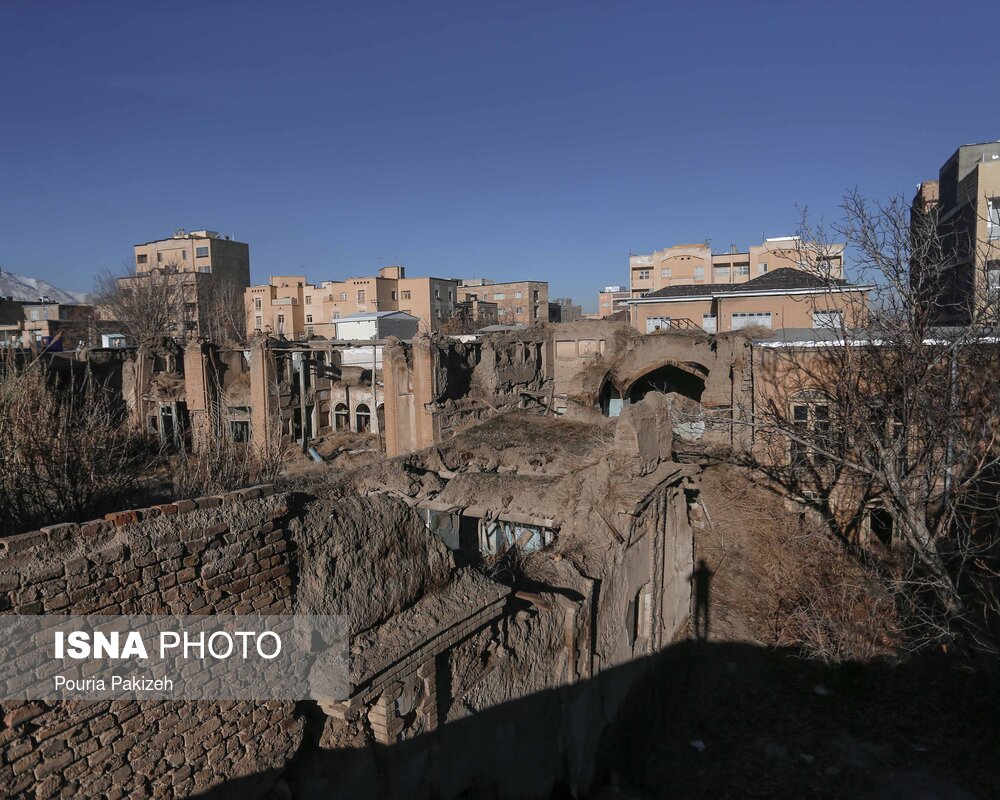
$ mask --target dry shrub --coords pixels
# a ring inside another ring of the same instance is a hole
[[[830,663],[848,660],[865,661],[897,652],[903,638],[894,596],[889,592],[872,565],[848,552],[841,543],[832,539],[823,521],[787,511],[778,497],[751,482],[745,474],[734,471],[726,487],[745,524],[747,539],[753,543],[753,578],[745,599],[751,616],[760,622],[757,634],[768,644],[798,649],[803,656]]]
[[[171,473],[174,495],[178,499],[217,494],[257,484],[274,482],[278,476],[283,459],[282,448],[276,436],[265,444],[255,445],[236,441],[228,424],[217,423],[213,435],[201,437],[196,453],[183,448],[173,461]]]
[[[80,375],[55,375],[41,358],[23,364],[10,355],[0,367],[0,533],[12,533],[67,520],[84,521],[126,506],[157,459],[157,452],[128,422],[126,408],[88,371]]]

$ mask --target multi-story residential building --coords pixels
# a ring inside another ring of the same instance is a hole
[[[583,317],[582,306],[573,303],[572,298],[553,298],[549,303],[549,322],[573,322],[580,321]]]
[[[174,324],[176,333],[194,333],[215,339],[220,329],[220,316],[232,314],[238,308],[245,289],[250,283],[249,245],[213,231],[203,230],[188,232],[180,229],[169,238],[134,245],[135,275],[119,279],[119,285],[126,290],[140,287],[143,280],[166,275],[171,284],[178,283],[181,297],[178,319]]]
[[[938,181],[926,181],[919,186],[912,208],[911,219],[914,224],[919,220],[935,225],[943,252],[953,263],[945,273],[930,280],[930,275],[921,271],[922,264],[913,264],[915,280],[928,279],[936,318],[943,323],[962,323],[971,319],[974,311],[988,301],[994,303],[1000,290],[1000,141],[960,146],[940,169]]]
[[[99,311],[92,305],[48,302],[33,303],[7,300],[0,298],[0,346],[59,350],[98,346],[101,340],[101,334],[113,331],[117,323],[101,320]]]
[[[763,243],[740,252],[734,244],[726,253],[713,253],[708,243],[677,245],[645,255],[630,255],[630,296],[634,298],[672,286],[695,285],[742,284],[780,268],[791,268],[817,272],[824,278],[843,279],[843,244],[822,246],[802,241],[798,236],[766,238]]]
[[[497,322],[502,325],[531,325],[549,321],[548,283],[540,281],[519,281],[497,282],[488,279],[462,280],[458,289],[460,301],[475,300],[495,303],[497,307]]]
[[[627,311],[626,301],[631,297],[631,291],[626,287],[617,285],[615,286],[606,286],[602,291],[598,293],[598,305],[597,318],[604,318],[619,312]]]
[[[651,333],[661,329],[696,328],[712,333],[758,327],[774,329],[789,328],[830,328],[855,327],[863,322],[867,293],[874,287],[867,285],[852,285],[841,279],[820,277],[811,272],[786,267],[770,271],[745,283],[693,284],[669,286],[627,301],[632,326],[644,333]]]
[[[352,315],[386,311],[401,311],[418,318],[421,330],[435,331],[454,314],[458,284],[456,280],[428,277],[406,277],[404,266],[385,266],[374,276],[350,278],[340,281],[326,281],[316,285],[307,283],[305,276],[272,276],[270,283],[247,288],[244,295],[248,332],[258,331],[291,338],[307,338],[314,335],[334,338],[335,320]]]

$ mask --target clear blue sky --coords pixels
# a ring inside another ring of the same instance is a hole
[[[600,285],[627,281],[627,254],[708,237],[717,248],[794,232],[798,203],[830,218],[845,188],[857,186],[873,197],[912,191],[962,143],[1000,138],[996,33],[1000,14],[988,4],[930,3],[405,2],[11,2],[0,3],[0,266],[74,290],[89,290],[100,267],[119,267],[135,243],[164,236],[177,227],[217,229],[250,243],[253,277],[303,272],[315,281],[369,273],[381,264],[403,263],[411,274],[550,280],[552,295],[570,295],[593,309]]]

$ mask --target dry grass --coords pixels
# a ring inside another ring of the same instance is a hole
[[[828,662],[865,661],[897,652],[902,639],[895,601],[873,571],[831,539],[820,521],[812,521],[786,509],[782,500],[764,487],[754,483],[748,473],[730,468],[715,468],[706,474],[704,496],[712,523],[697,542],[699,556],[718,572],[712,582],[714,601],[724,607],[728,622],[765,644],[796,648],[806,657]]]

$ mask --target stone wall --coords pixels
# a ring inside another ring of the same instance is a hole
[[[292,612],[292,577],[287,533],[288,497],[264,485],[223,495],[116,513],[90,523],[58,525],[0,540],[0,609],[19,614],[283,614]],[[279,768],[291,758],[302,740],[302,725],[290,703],[198,702],[116,700],[49,705],[37,702],[3,707],[0,728],[0,786],[5,797],[102,796],[190,796],[230,780]],[[259,779],[241,791],[243,797],[267,796],[269,780]]]

